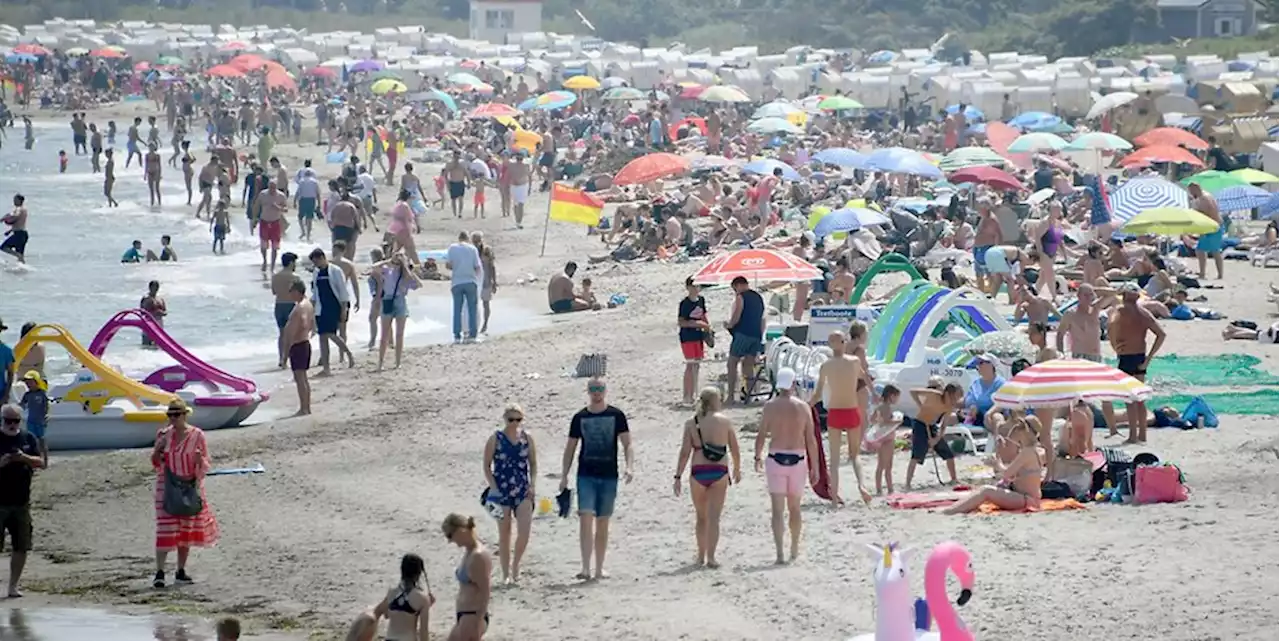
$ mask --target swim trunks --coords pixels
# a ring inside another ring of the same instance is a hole
[[[1071,358],[1086,360],[1098,363],[1102,363],[1102,357],[1097,354],[1088,354],[1076,352],[1071,352]]]
[[[1206,234],[1199,237],[1196,244],[1196,251],[1204,252],[1208,254],[1217,254],[1223,251],[1224,227],[1220,226],[1218,230],[1210,234]]]
[[[1136,354],[1122,354],[1117,356],[1117,368],[1124,373],[1134,377],[1145,376],[1146,372],[1146,368],[1144,364],[1146,359],[1146,353],[1140,353]]]
[[[451,199],[460,199],[465,195],[466,187],[466,183],[463,181],[448,181],[448,191]]]
[[[258,226],[259,239],[265,244],[269,243],[274,248],[280,248],[282,232],[282,224],[280,220],[274,221],[261,221]]]
[[[289,318],[293,310],[296,306],[296,303],[287,301],[275,301],[273,312],[278,329],[283,329],[286,325]]]
[[[988,273],[985,261],[986,252],[993,246],[987,245],[985,246],[974,246],[973,251],[974,262],[973,266],[975,275],[983,276]]]
[[[930,448],[928,441],[938,434],[939,427],[935,425],[928,426],[918,419],[908,417],[907,421],[910,423],[912,431],[911,442],[911,459],[918,464],[923,463],[929,450],[932,449],[939,458],[946,461],[954,459],[954,453],[947,444],[945,439],[940,439]]]
[[[829,408],[827,411],[827,425],[829,429],[840,430],[847,430],[859,428],[862,424],[862,418],[859,408]]]
[[[351,242],[356,236],[356,231],[354,228],[345,226],[334,226],[332,229],[332,241],[340,241]]]
[[[573,299],[565,299],[556,301],[550,303],[550,308],[552,312],[557,314],[573,312]]]
[[[522,185],[510,185],[510,191],[511,199],[514,203],[523,205],[527,200],[531,186],[527,183]]]
[[[291,372],[304,371],[310,368],[311,354],[311,345],[309,340],[291,345],[288,351],[288,358]]]
[[[543,153],[540,158],[538,164],[545,167],[552,167],[554,164],[557,155],[553,152],[548,151]]]
[[[705,358],[705,342],[701,339],[693,341],[681,341],[680,344],[682,353],[686,361],[695,363]]]
[[[317,199],[308,197],[298,198],[298,216],[299,220],[304,220],[316,218],[317,203]]]
[[[1005,251],[1002,247],[992,247],[984,252],[983,261],[986,267],[986,271],[991,274],[1008,274],[1012,272],[1006,256]]]
[[[25,255],[25,248],[29,239],[29,233],[25,230],[12,230],[2,243],[0,243],[0,249],[7,249]]]
[[[797,496],[803,493],[808,479],[808,468],[803,451],[795,451],[779,450],[769,454],[765,462],[765,470],[768,492],[773,495]]]

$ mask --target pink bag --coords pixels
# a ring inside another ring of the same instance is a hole
[[[1172,503],[1185,501],[1188,497],[1188,491],[1182,480],[1182,475],[1180,470],[1177,466],[1170,464],[1165,465],[1139,466],[1136,471],[1135,494],[1134,501],[1139,504],[1162,503]]]

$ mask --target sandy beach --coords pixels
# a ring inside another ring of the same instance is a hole
[[[596,639],[841,639],[874,631],[873,565],[862,552],[865,543],[896,541],[924,550],[953,539],[970,549],[977,578],[973,600],[960,612],[978,639],[1167,639],[1188,641],[1274,639],[1280,620],[1278,436],[1274,417],[1224,416],[1219,430],[1152,430],[1147,450],[1181,466],[1193,491],[1186,503],[1135,507],[1094,504],[1082,511],[1024,515],[944,516],[931,511],[890,509],[882,501],[835,510],[810,493],[805,500],[804,557],[794,565],[774,567],[764,480],[749,465],[753,433],[742,432],[744,481],[730,490],[723,523],[719,571],[694,568],[693,512],[687,496],[672,497],[670,480],[688,410],[677,409],[682,359],[676,339],[676,306],[694,264],[645,263],[586,265],[587,255],[601,252],[600,240],[580,227],[551,222],[545,256],[539,256],[547,209],[546,194],[532,196],[524,230],[500,217],[493,194],[488,218],[456,220],[435,209],[424,220],[419,249],[443,248],[462,231],[482,231],[498,257],[499,297],[538,317],[538,329],[491,337],[480,345],[435,345],[408,350],[403,368],[376,373],[374,358],[357,349],[358,367],[313,382],[315,416],[208,433],[215,467],[264,464],[266,474],[210,478],[206,488],[223,530],[219,546],[192,554],[194,586],[152,590],[153,477],[146,450],[59,457],[34,483],[35,552],[23,579],[28,591],[78,599],[247,618],[254,628],[293,631],[326,639],[396,582],[398,558],[407,551],[423,555],[437,599],[430,626],[442,639],[452,623],[453,568],[461,554],[440,534],[440,522],[450,511],[476,515],[483,540],[496,545],[496,526],[480,509],[482,450],[508,402],[523,404],[544,472],[558,472],[570,416],[585,404],[585,381],[564,376],[583,353],[608,353],[609,401],[628,413],[635,445],[637,478],[620,490],[606,566],[612,578],[589,585],[572,579],[578,568],[577,522],[537,517],[520,588],[495,589],[488,640]],[[1213,309],[1267,326],[1277,310],[1264,294],[1277,272],[1229,261],[1223,289],[1202,290]],[[1276,372],[1276,346],[1219,338],[1226,321],[1167,322],[1166,355],[1252,354]],[[601,298],[624,292],[629,301],[618,309],[550,317],[545,282],[568,260],[578,260]],[[280,144],[277,153],[292,171],[310,157],[322,174],[335,174],[321,146]],[[726,288],[706,292],[713,324],[726,319],[732,302]],[[758,406],[727,411],[739,427],[758,420]],[[135,105],[91,112],[93,121],[152,107]],[[923,554],[911,565],[913,593],[922,594]],[[536,481],[540,496],[554,495],[558,479],[545,474]],[[929,464],[917,474],[917,487],[938,489]],[[272,332],[269,294],[263,293],[262,332]],[[879,278],[871,291],[884,291],[901,282],[896,275]],[[427,282],[424,293],[447,296],[447,282]],[[964,456],[958,461],[962,479],[981,459]],[[722,373],[723,363],[704,364],[703,379]],[[907,456],[899,452],[894,476],[903,480]],[[427,165],[416,172],[425,179],[440,169]],[[289,408],[295,401],[284,392],[275,402]],[[874,460],[864,457],[868,482]]]

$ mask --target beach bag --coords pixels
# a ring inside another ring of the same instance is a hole
[[[607,371],[607,354],[599,353],[594,353],[590,354],[585,354],[581,356],[575,371],[575,376],[580,378],[589,377],[601,377],[606,375]]]
[[[1062,482],[1069,487],[1073,496],[1084,496],[1089,494],[1093,483],[1093,464],[1089,460],[1081,458],[1058,458],[1053,465],[1053,477],[1048,480]]]
[[[1134,497],[1135,501],[1140,504],[1161,503],[1173,503],[1186,501],[1188,497],[1188,491],[1183,481],[1183,476],[1180,469],[1176,465],[1170,464],[1141,466],[1136,469]]]
[[[1219,427],[1219,420],[1216,414],[1206,401],[1202,396],[1196,396],[1190,402],[1181,415],[1181,419],[1192,425],[1200,425],[1200,421],[1203,421],[1203,427],[1211,428],[1215,428]]]
[[[204,507],[197,478],[183,479],[177,476],[168,464],[168,455],[167,453],[164,467],[165,475],[162,498],[162,508],[165,513],[177,517],[193,517],[201,513]]]

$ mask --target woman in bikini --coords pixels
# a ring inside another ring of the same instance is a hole
[[[721,411],[722,398],[717,387],[703,388],[699,397],[695,416],[685,424],[673,486],[674,495],[679,496],[686,464],[691,461],[690,494],[696,514],[697,565],[714,569],[720,567],[715,556],[720,534],[720,520],[730,480],[730,469],[725,459],[731,457],[733,469],[732,482],[741,482],[739,446],[732,423]]]
[[[490,621],[488,607],[491,597],[490,577],[492,569],[492,557],[478,537],[474,518],[452,513],[446,517],[442,525],[442,532],[448,541],[465,550],[464,555],[455,572],[455,577],[459,584],[459,589],[455,604],[456,620],[447,637],[447,641],[478,641],[483,638]]]
[[[519,580],[521,561],[528,544],[532,521],[537,473],[536,447],[533,438],[522,426],[525,414],[520,405],[510,404],[503,411],[503,428],[494,432],[489,438],[484,451],[484,471],[488,484],[489,499],[503,506],[503,515],[499,524],[499,557],[504,584],[516,584]],[[513,557],[512,553],[511,528],[513,520],[516,524],[516,537]]]
[[[423,589],[425,570],[423,558],[415,554],[407,554],[402,557],[400,568],[401,577],[399,583],[388,591],[381,603],[374,608],[374,621],[386,617],[389,622],[384,641],[428,641],[429,609],[436,601],[428,586]]]
[[[1003,470],[1001,482],[994,486],[985,486],[943,511],[944,514],[958,514],[976,511],[985,503],[990,502],[1004,510],[1020,510],[1037,508],[1040,503],[1043,466],[1041,454],[1036,446],[1037,436],[1024,419],[1015,416],[1012,420],[1007,439],[1019,449],[1012,462]]]

